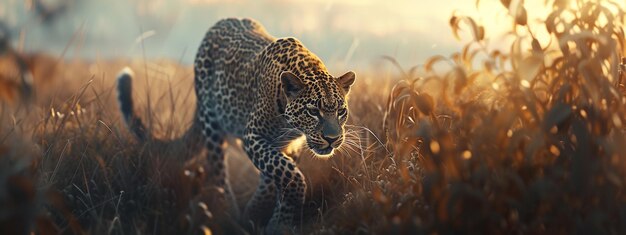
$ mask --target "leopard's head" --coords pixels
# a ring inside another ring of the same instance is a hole
[[[292,127],[305,134],[308,147],[318,156],[329,156],[333,154],[334,150],[340,147],[344,140],[344,126],[348,117],[348,108],[347,97],[351,87],[355,80],[355,72],[349,72],[339,77],[333,77],[325,73],[311,73],[305,78],[300,77],[290,72],[282,72],[280,76],[283,92],[286,102],[284,113],[287,121]]]

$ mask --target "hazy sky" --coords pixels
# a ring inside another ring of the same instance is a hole
[[[461,47],[461,43],[455,40],[447,23],[453,11],[474,16],[489,29],[498,29],[510,25],[506,10],[498,0],[482,0],[477,11],[474,0],[319,0],[307,1],[283,0],[114,0],[43,0],[51,5],[66,1],[72,3],[63,15],[45,24],[29,10],[26,0],[0,0],[0,17],[17,32],[23,31],[25,51],[46,51],[58,55],[70,44],[66,58],[82,57],[86,58],[141,57],[144,51],[148,58],[171,58],[189,64],[193,61],[197,47],[207,29],[222,17],[251,17],[261,22],[271,34],[277,37],[296,36],[311,50],[323,59],[331,69],[362,69],[380,61],[382,55],[394,56],[405,66],[417,65],[434,54],[447,55]],[[17,43],[18,35],[13,39]],[[488,31],[488,36],[495,33]]]

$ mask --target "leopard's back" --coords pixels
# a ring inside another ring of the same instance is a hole
[[[251,19],[244,19],[229,18],[220,21],[208,30],[198,50],[195,62],[195,87],[198,100],[197,109],[200,115],[207,112],[214,114],[221,123],[217,123],[224,131],[237,136],[241,136],[252,108],[256,99],[257,78],[250,75],[249,71],[255,56],[276,39],[266,32],[262,25]]]

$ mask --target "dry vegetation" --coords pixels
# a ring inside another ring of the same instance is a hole
[[[473,39],[463,50],[448,57],[434,56],[424,66],[406,71],[399,68],[400,78],[391,78],[377,74],[361,75],[350,99],[351,113],[347,144],[341,152],[329,160],[314,159],[305,150],[298,159],[310,184],[299,233],[441,233],[622,234],[626,232],[626,138],[626,89],[623,84],[626,64],[619,62],[626,49],[624,38],[625,14],[610,1],[555,1],[546,3],[554,10],[542,22],[552,38],[548,41],[535,40],[532,28],[527,25],[526,10],[503,0],[514,22],[509,34],[511,41],[508,51],[493,50],[484,38],[486,30],[469,17],[454,15],[449,22],[456,37],[460,31],[470,32]],[[234,234],[256,229],[239,224],[212,201],[220,190],[203,184],[202,159],[196,159],[179,137],[186,131],[192,118],[194,105],[191,69],[170,61],[116,61],[74,62],[41,57],[36,62],[43,70],[33,70],[37,96],[35,104],[2,104],[0,123],[0,234],[15,234],[33,231],[45,234],[66,233],[194,233],[206,232]],[[138,74],[134,89],[137,105],[155,134],[172,142],[137,144],[122,124],[115,102],[114,79],[117,72],[128,64]],[[232,182],[242,207],[255,188],[256,171],[233,142],[228,154]]]

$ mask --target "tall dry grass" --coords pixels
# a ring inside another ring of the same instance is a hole
[[[503,9],[508,9],[513,23],[508,35],[513,39],[508,51],[493,50],[484,36],[486,29],[467,16],[453,15],[449,22],[455,36],[461,30],[469,31],[473,39],[463,50],[448,57],[434,56],[425,63],[418,78],[419,70],[403,71],[404,79],[393,88],[387,103],[384,122],[391,159],[374,184],[357,185],[346,198],[347,205],[341,207],[332,224],[342,232],[357,231],[383,233],[498,233],[568,234],[575,233],[592,234],[623,233],[626,225],[626,195],[623,190],[626,174],[624,126],[626,95],[623,84],[625,63],[620,60],[626,50],[624,43],[624,12],[617,3],[610,1],[556,1],[545,3],[553,10],[541,22],[550,35],[549,41],[539,41],[530,26],[523,5],[512,6],[512,1],[502,1]],[[437,66],[448,66],[445,73],[435,70]]]
[[[42,233],[125,233],[131,231],[146,233],[176,233],[182,231],[193,233],[209,226],[219,232],[223,228],[239,231],[235,226],[228,227],[228,219],[214,219],[222,213],[210,212],[207,207],[214,201],[217,190],[204,185],[202,161],[193,159],[193,153],[187,152],[188,146],[180,140],[170,142],[138,144],[127,131],[120,118],[114,89],[117,72],[127,65],[136,69],[139,78],[136,82],[139,111],[148,118],[150,127],[160,138],[173,139],[185,132],[190,125],[194,110],[193,105],[191,69],[170,61],[153,62],[135,61],[64,61],[43,58],[40,63],[53,68],[57,72],[49,74],[34,71],[37,99],[33,104],[22,106],[3,104],[0,150],[3,156],[2,167],[7,169],[1,176],[4,208],[2,221],[16,214],[26,224],[19,227],[25,231],[36,231]],[[9,219],[1,231],[13,234],[17,227]],[[29,206],[28,217],[24,217],[21,206]],[[29,201],[19,204],[26,195]],[[219,220],[221,226],[212,226]],[[42,79],[53,80],[46,84]]]

